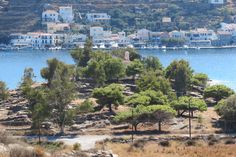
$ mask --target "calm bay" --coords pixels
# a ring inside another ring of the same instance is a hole
[[[236,90],[236,49],[203,49],[197,50],[190,49],[186,50],[167,50],[166,52],[159,50],[140,50],[139,53],[143,56],[155,56],[159,58],[161,62],[165,67],[171,62],[176,59],[184,59],[190,62],[190,66],[191,65],[195,72],[200,72],[208,74],[210,78],[216,83],[221,83],[227,85],[235,90]],[[8,87],[11,89],[17,88],[21,79],[23,72],[25,68],[29,67],[33,68],[36,76],[35,81],[43,82],[43,80],[40,76],[40,69],[46,66],[46,61],[51,58],[56,58],[69,64],[73,64],[74,63],[68,51],[45,51],[33,50],[29,51],[23,50],[18,51],[0,51],[0,80],[6,82]]]

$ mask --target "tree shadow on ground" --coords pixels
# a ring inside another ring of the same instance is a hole
[[[155,135],[166,134],[170,133],[169,131],[165,131],[153,130],[145,130],[135,131],[129,130],[125,130],[123,131],[119,131],[121,132],[116,131],[118,132],[113,132],[113,135],[132,135],[132,133],[135,135]]]

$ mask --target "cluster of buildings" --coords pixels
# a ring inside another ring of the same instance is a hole
[[[127,35],[124,31],[113,33],[110,29],[106,29],[101,26],[102,25],[110,23],[111,16],[106,13],[88,13],[85,15],[86,21],[88,25],[83,25],[76,23],[75,17],[72,6],[60,6],[56,8],[48,6],[42,11],[42,31],[38,32],[19,33],[11,34],[11,46],[20,48],[24,47],[28,47],[36,49],[53,48],[67,48],[82,47],[89,36],[93,40],[94,48],[128,47],[128,46],[141,48],[143,47],[176,46],[181,47],[185,46],[194,47],[226,46],[236,43],[236,24],[232,23],[232,24],[221,23],[221,27],[216,31],[203,28],[199,28],[192,30],[185,31],[181,30],[178,30],[170,32],[155,32],[145,29],[138,30],[132,34]],[[218,4],[225,3],[225,0],[209,0],[209,3]],[[171,22],[171,18],[167,17],[163,17],[162,21],[165,23]],[[85,27],[90,32],[82,34],[78,32]]]

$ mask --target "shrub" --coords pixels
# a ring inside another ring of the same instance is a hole
[[[139,149],[143,149],[145,145],[146,142],[143,140],[139,140],[135,141],[132,145],[132,147],[139,148]]]
[[[34,149],[34,150],[36,157],[44,157],[45,155],[45,151],[42,147],[38,146],[37,145]]]
[[[187,145],[185,146],[195,146],[196,145],[196,141],[194,140],[187,140],[185,144]]]
[[[163,141],[159,142],[159,146],[160,145],[164,147],[169,147],[171,145],[169,141]]]
[[[75,143],[73,146],[73,150],[76,150],[77,151],[81,149],[81,145],[79,143]]]
[[[226,145],[233,144],[235,144],[235,140],[233,139],[227,139],[225,142]]]

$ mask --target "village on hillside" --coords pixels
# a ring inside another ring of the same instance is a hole
[[[10,35],[10,44],[4,48],[21,49],[27,48],[34,49],[71,49],[77,47],[83,48],[87,38],[91,38],[93,42],[93,48],[108,49],[122,47],[129,47],[143,49],[159,49],[174,48],[172,49],[181,48],[204,48],[227,47],[234,47],[236,44],[236,23],[220,23],[220,27],[216,30],[208,29],[204,25],[200,28],[189,30],[176,30],[169,32],[165,31],[159,32],[154,32],[145,28],[136,30],[135,32],[127,34],[125,31],[118,32],[114,32],[108,25],[113,18],[107,13],[96,12],[94,13],[85,13],[83,18],[79,12],[76,17],[72,6],[53,6],[49,4],[44,5],[44,6],[41,18],[41,23],[42,29],[36,32],[20,33],[15,33]],[[162,25],[165,26],[173,25],[174,21],[169,17],[162,17]],[[214,5],[223,5],[225,1],[211,0],[207,3]],[[83,19],[85,23],[76,22],[79,20],[77,19]]]

